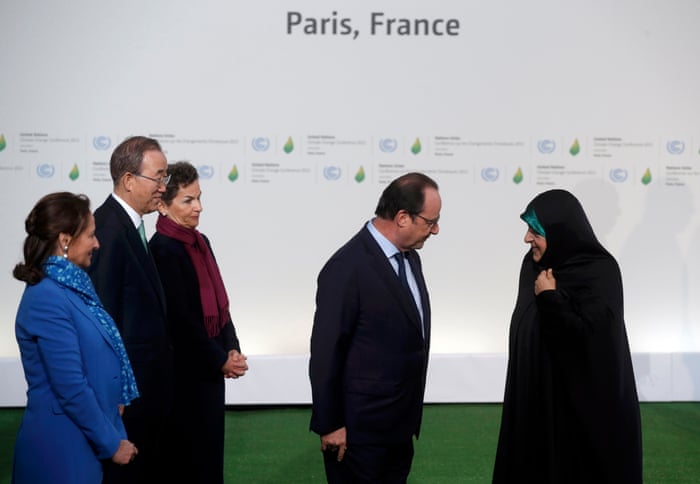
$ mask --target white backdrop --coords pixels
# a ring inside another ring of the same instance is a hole
[[[444,203],[439,234],[421,251],[433,305],[433,360],[428,396],[438,401],[498,400],[502,391],[509,319],[513,306],[525,226],[517,217],[534,194],[552,187],[570,188],[581,199],[600,238],[621,263],[625,287],[627,326],[635,361],[656,361],[636,367],[639,384],[657,399],[700,398],[698,354],[700,350],[700,98],[700,36],[697,32],[700,4],[694,0],[502,1],[272,1],[245,2],[165,0],[73,1],[66,5],[44,0],[4,0],[0,6],[0,175],[4,278],[0,279],[0,353],[20,394],[2,390],[8,403],[24,398],[12,322],[22,286],[10,276],[11,268],[20,260],[24,218],[39,197],[56,189],[87,193],[96,208],[111,190],[108,167],[110,151],[127,135],[142,134],[159,138],[170,161],[188,159],[200,169],[205,211],[199,228],[211,238],[232,303],[232,313],[245,351],[251,358],[251,373],[230,391],[229,401],[307,401],[306,359],[314,307],[315,278],[324,261],[370,217],[387,181],[411,169],[427,172],[439,182]],[[439,31],[415,32],[415,19],[425,19]]]

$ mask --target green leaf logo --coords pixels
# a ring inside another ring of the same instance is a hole
[[[578,139],[575,139],[572,145],[569,150],[569,151],[572,156],[576,156],[580,151],[580,145]]]
[[[520,166],[517,170],[513,177],[513,182],[516,184],[520,184],[523,180],[523,173]]]
[[[652,178],[651,173],[649,168],[647,168],[642,178],[641,177],[641,181],[644,185],[648,185],[650,182],[651,184]]]
[[[284,152],[288,154],[292,152],[294,149],[294,144],[292,140],[291,136],[290,136],[283,147]]]
[[[69,173],[69,178],[73,181],[77,180],[78,179],[80,175],[79,171],[78,166],[79,165],[75,164],[74,165],[70,172]]]
[[[420,153],[422,148],[419,138],[416,138],[416,139],[412,146],[411,147],[411,152],[415,155],[419,154]]]
[[[238,179],[239,175],[239,173],[236,165],[234,165],[230,171],[228,175],[228,177],[229,181],[234,182]]]
[[[354,178],[356,182],[360,183],[364,181],[365,179],[365,171],[363,167],[361,165],[360,167],[356,174]]]
[[[6,147],[6,140],[4,134],[0,134],[0,151],[3,151]]]

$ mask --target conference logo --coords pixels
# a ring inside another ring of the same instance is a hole
[[[578,139],[574,139],[574,140],[568,152],[572,155],[570,156],[575,156],[579,154],[581,149],[580,146]]]
[[[209,165],[200,165],[197,169],[200,178],[205,179],[212,179],[213,176],[215,171],[213,166]]]
[[[521,167],[518,167],[518,168],[513,177],[512,180],[515,184],[519,184],[523,181],[524,177],[523,174]]]
[[[539,152],[543,154],[550,154],[554,152],[556,148],[556,144],[554,140],[548,139],[538,140],[537,147]]]
[[[7,146],[6,141],[4,134],[1,134],[0,132],[0,151],[3,151],[6,147]]]
[[[357,183],[360,183],[364,181],[366,177],[365,171],[363,167],[364,166],[360,166],[354,178]]]
[[[342,171],[340,167],[336,166],[327,166],[323,168],[323,175],[326,180],[333,181],[340,179]]]
[[[94,148],[98,150],[106,150],[110,148],[111,144],[111,138],[107,136],[97,136],[93,138],[92,143]]]
[[[256,137],[252,139],[251,145],[254,150],[260,152],[264,152],[268,150],[270,146],[270,139],[266,137]]]
[[[55,173],[55,169],[54,165],[46,163],[42,163],[44,164],[39,164],[36,168],[36,172],[38,177],[43,178],[52,178]]]
[[[621,183],[626,181],[628,177],[628,170],[621,168],[614,168],[610,170],[609,175],[610,180],[615,183]]]
[[[389,153],[393,153],[397,149],[398,145],[397,140],[393,138],[384,138],[379,141],[379,148],[382,152]]]
[[[641,179],[642,184],[647,185],[651,184],[652,178],[651,172],[649,168],[647,168]]]
[[[74,181],[78,179],[80,175],[80,172],[77,164],[74,164],[68,175],[70,180]]]
[[[499,174],[500,174],[498,169],[494,167],[488,167],[481,170],[481,176],[484,181],[489,182],[494,182],[499,179]]]
[[[679,155],[683,153],[685,149],[685,143],[680,140],[671,140],[666,143],[666,148],[669,153],[673,155]]]
[[[421,151],[422,150],[422,146],[418,137],[416,139],[412,146],[411,147],[411,151],[414,155],[418,155]]]
[[[227,177],[230,182],[235,182],[239,177],[239,172],[236,164],[232,168],[229,172]]]
[[[283,147],[283,151],[288,154],[290,154],[294,149],[294,145],[291,135],[287,140]]]

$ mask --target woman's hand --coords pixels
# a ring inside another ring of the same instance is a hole
[[[122,465],[128,464],[135,458],[138,453],[138,451],[134,444],[127,440],[121,440],[119,446],[117,450],[112,457],[111,460],[117,464]]]
[[[237,378],[243,376],[248,369],[247,361],[247,357],[236,350],[231,350],[228,355],[228,358],[221,370],[226,378]]]
[[[535,281],[534,289],[535,295],[538,295],[542,292],[548,290],[556,290],[556,279],[554,278],[552,268],[545,270],[541,271]]]

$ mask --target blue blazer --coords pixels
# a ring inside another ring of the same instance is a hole
[[[121,440],[127,437],[118,409],[121,393],[120,361],[108,335],[78,295],[48,278],[44,278],[37,284],[26,287],[17,312],[15,331],[28,388],[26,407],[15,444],[13,475],[13,483],[99,483],[103,477],[100,459],[109,459],[117,450]]]
[[[311,430],[322,436],[345,425],[348,443],[382,444],[403,443],[419,434],[428,361],[430,337],[430,306],[419,255],[414,251],[409,252],[409,262],[419,287],[424,315],[423,324],[426,338],[422,337],[420,316],[412,297],[402,286],[393,267],[367,228],[364,228],[331,257],[319,274],[314,322],[311,341],[310,377],[312,389],[312,405]]]

